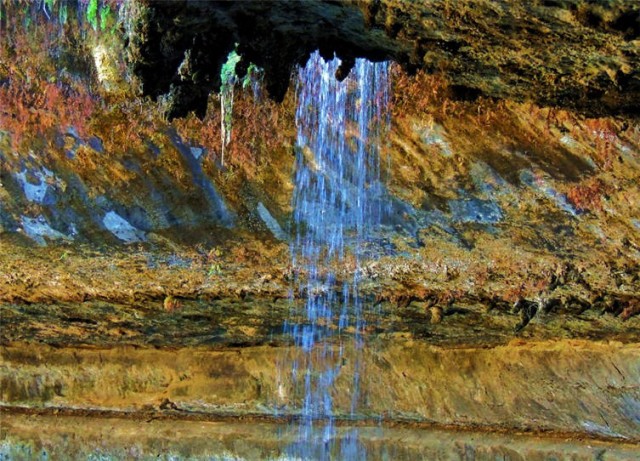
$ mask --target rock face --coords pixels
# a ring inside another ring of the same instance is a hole
[[[481,96],[535,101],[540,104],[575,109],[590,115],[639,114],[640,108],[640,9],[634,0],[620,0],[600,3],[578,0],[497,2],[464,0],[410,2],[403,0],[299,1],[258,2],[137,0],[129,49],[131,68],[140,79],[145,95],[168,97],[171,116],[184,116],[191,110],[202,116],[206,110],[207,95],[220,87],[220,69],[234,45],[243,57],[241,76],[251,62],[265,69],[266,86],[272,98],[282,101],[294,66],[305,62],[311,52],[318,48],[324,57],[339,56],[345,62],[337,77],[346,76],[355,57],[365,57],[371,60],[394,60],[411,73],[419,69],[444,76],[449,80],[451,96],[460,100],[473,100]]]
[[[591,84],[579,63],[603,52],[611,69],[626,62],[619,70],[635,82],[637,42],[630,2],[610,2],[607,8],[578,3],[477,4],[449,2],[268,2],[128,2],[127,24],[134,26],[129,39],[130,62],[148,93],[158,96],[169,90],[173,116],[210,102],[203,120],[192,116],[168,120],[162,105],[126,92],[116,93],[105,69],[124,69],[117,37],[81,22],[62,27],[35,7],[1,6],[8,39],[0,46],[0,229],[3,243],[0,301],[28,303],[101,299],[128,303],[137,298],[162,302],[168,295],[189,298],[284,296],[290,287],[290,261],[286,242],[291,218],[295,96],[290,90],[280,104],[237,87],[232,118],[234,129],[224,166],[220,152],[222,114],[210,89],[219,81],[219,65],[236,42],[245,62],[265,66],[265,88],[277,97],[291,84],[290,69],[317,46],[327,56],[337,51],[347,64],[337,73],[346,73],[354,56],[395,60],[417,72],[412,77],[395,64],[390,70],[391,124],[380,153],[386,161],[384,235],[379,243],[386,258],[366,268],[367,294],[405,309],[414,301],[444,305],[423,306],[431,324],[448,323],[448,302],[492,304],[503,315],[516,300],[528,301],[517,330],[527,333],[546,310],[581,314],[586,310],[609,313],[634,328],[638,312],[640,231],[640,127],[634,115],[600,118],[512,99],[547,97],[542,90],[561,89],[528,72],[509,83],[506,64],[497,67],[505,87],[480,85],[490,73],[469,70],[494,58],[507,59],[512,48],[531,53],[517,65],[531,65],[533,57],[560,50],[543,61],[549,67],[564,53],[572,55],[570,78]],[[622,99],[610,111],[628,112],[637,93],[618,88],[611,91]],[[443,57],[437,75],[429,74],[429,52]],[[567,101],[549,96],[554,104],[583,104],[578,96]],[[601,99],[583,110],[609,111]],[[120,245],[139,245],[138,252],[122,252]],[[457,48],[450,41],[465,36],[465,45]],[[532,31],[547,28],[544,40]],[[38,28],[26,29],[27,20],[37,22]],[[53,52],[42,52],[42,42],[48,43]],[[425,40],[426,34],[439,35],[440,40]],[[105,25],[117,30],[115,17]],[[495,24],[481,33],[480,25]],[[103,259],[94,247],[110,255]]]
[[[587,104],[577,96],[569,101],[543,94],[561,89],[528,71],[508,84],[509,66],[501,65],[503,87],[480,85],[490,73],[465,70],[516,54],[511,48],[531,53],[517,65],[532,65],[532,57],[560,50],[543,61],[551,68],[562,53],[571,53],[570,78],[591,85],[579,62],[603,52],[635,82],[637,40],[629,2],[610,2],[607,8],[578,3],[511,4],[510,9],[479,1],[473,10],[463,0],[447,2],[362,2],[130,2],[126,17],[133,29],[129,40],[130,62],[148,93],[158,96],[169,90],[173,116],[202,104],[208,111],[202,120],[192,116],[167,120],[162,105],[126,92],[113,92],[112,79],[100,77],[125,68],[116,36],[78,24],[58,25],[37,8],[2,7],[8,39],[0,48],[0,237],[6,244],[1,256],[0,301],[26,303],[101,300],[126,303],[161,301],[170,296],[188,299],[283,297],[290,287],[290,261],[286,242],[291,214],[295,96],[289,90],[281,104],[237,87],[226,165],[221,163],[221,113],[214,95],[207,95],[219,80],[219,65],[236,42],[244,60],[266,67],[263,86],[276,97],[288,88],[291,68],[317,46],[328,56],[337,51],[345,60],[341,75],[355,56],[396,60],[417,73],[411,77],[397,64],[390,68],[391,124],[381,154],[388,162],[384,180],[389,206],[383,220],[383,260],[366,268],[366,292],[405,311],[413,301],[423,303],[421,322],[446,325],[458,304],[483,304],[512,321],[507,330],[525,334],[546,314],[598,312],[626,322],[603,328],[603,334],[637,328],[640,243],[640,127],[634,115],[599,118],[512,99],[550,97],[553,104]],[[619,88],[610,91],[623,99],[610,112],[628,112],[637,93]],[[430,73],[428,53],[442,56],[436,75]],[[610,111],[602,101],[581,108],[588,111]],[[504,32],[531,23],[528,35]],[[456,50],[449,41],[465,35],[467,42]],[[510,312],[511,305],[519,300],[531,307]],[[25,19],[37,21],[39,28],[25,29]],[[134,244],[139,251],[123,251],[120,246]],[[532,32],[547,27],[544,40]],[[42,51],[42,42],[49,43],[52,53]],[[439,40],[425,40],[426,34],[442,36]],[[480,25],[495,24],[480,34]]]
[[[390,124],[382,145],[385,209],[381,232],[369,247],[382,256],[358,268],[360,294],[376,311],[367,314],[366,340],[380,348],[366,348],[368,415],[397,416],[465,427],[479,424],[493,429],[571,431],[579,438],[639,439],[638,339],[640,335],[640,150],[637,5],[633,2],[430,0],[418,2],[388,0],[376,2],[132,2],[97,24],[82,19],[91,2],[74,2],[76,23],[59,20],[66,2],[0,2],[0,284],[0,415],[78,409],[80,418],[99,410],[138,417],[196,418],[196,413],[240,409],[261,414],[282,396],[273,384],[277,355],[292,352],[282,327],[314,291],[292,288],[305,269],[292,266],[289,247],[296,134],[296,97],[291,70],[318,47],[325,56],[340,55],[345,63],[336,76],[342,79],[356,56],[397,61],[389,68]],[[265,69],[264,80],[251,89],[235,85],[233,112],[220,110],[220,67],[236,44],[245,67],[251,62]],[[165,100],[163,104],[130,91],[119,26],[133,25],[128,36],[129,64],[146,94]],[[335,271],[337,280],[353,280],[357,265],[349,253]],[[32,426],[11,418],[10,434],[31,433]],[[349,381],[336,388],[336,401],[346,410]],[[593,460],[592,441],[579,447]],[[222,162],[221,137],[231,138]],[[14,457],[0,441],[0,456]],[[522,459],[537,459],[526,446]],[[119,1],[105,0],[100,5],[124,5]],[[223,131],[228,116],[234,130]]]

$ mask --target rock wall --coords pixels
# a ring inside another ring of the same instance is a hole
[[[575,60],[586,58],[586,46],[608,54],[604,60],[614,66],[623,54],[633,70],[634,23],[622,31],[618,19],[636,11],[622,0],[597,9],[579,2],[528,3],[494,11],[484,2],[471,12],[463,1],[417,7],[404,3],[279,3],[254,27],[261,2],[129,2],[104,20],[106,33],[82,18],[63,24],[33,6],[5,8],[0,93],[4,108],[0,116],[0,227],[3,246],[2,300],[44,302],[105,299],[113,302],[162,301],[168,297],[283,296],[289,289],[290,269],[286,243],[291,213],[295,94],[292,86],[279,104],[265,97],[275,77],[266,66],[264,79],[245,89],[236,84],[231,137],[225,163],[222,156],[220,96],[208,94],[205,116],[169,120],[174,108],[171,98],[155,101],[135,95],[136,84],[157,97],[177,78],[170,67],[186,52],[175,43],[193,43],[193,36],[226,17],[225,37],[240,40],[241,67],[253,62],[266,65],[279,43],[268,40],[309,29],[308,41],[286,40],[295,50],[295,60],[272,60],[288,70],[283,92],[289,87],[291,66],[305,59],[308,49],[319,46],[327,55],[340,48],[347,72],[350,59],[361,54],[377,59],[398,58],[391,71],[392,125],[382,149],[388,208],[378,246],[385,257],[366,268],[364,289],[380,300],[404,307],[413,304],[482,303],[507,314],[518,299],[536,308],[514,308],[524,329],[536,312],[557,311],[579,314],[591,309],[628,320],[638,313],[640,230],[638,178],[640,174],[640,128],[634,115],[595,118],[580,111],[560,109],[565,104],[558,98],[551,108],[517,100],[543,95],[530,86],[530,97],[484,92],[459,99],[457,78],[477,78],[471,73],[413,67],[414,76],[402,70],[413,62],[399,51],[420,43],[419,32],[433,22],[429,33],[471,33],[486,21],[500,25],[471,43],[496,56],[508,56],[507,44],[522,46],[525,35],[507,34],[500,27],[521,30],[524,23],[549,28],[543,47],[529,30],[532,55],[570,46]],[[435,42],[453,64],[474,62]],[[224,40],[199,52],[229,53]],[[260,46],[270,46],[271,54],[255,45],[267,30],[274,34]],[[635,101],[634,90],[619,85],[620,96]],[[582,82],[582,66],[566,64]],[[139,79],[127,71],[125,50]],[[336,20],[342,24],[329,35],[326,31]],[[210,78],[220,74],[211,60]],[[161,56],[170,49],[176,55],[171,60]],[[431,18],[418,28],[418,18]],[[158,88],[148,89],[146,77]]]

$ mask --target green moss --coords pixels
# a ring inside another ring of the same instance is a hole
[[[100,29],[104,32],[107,27],[107,26],[111,19],[111,11],[110,6],[106,5],[100,8]]]
[[[56,2],[56,0],[45,0],[45,5],[48,11],[48,13],[52,13],[53,11],[54,6]]]
[[[98,26],[98,0],[90,0],[87,7],[87,20],[94,30],[97,30]]]
[[[227,60],[224,64],[221,69],[221,79],[222,85],[232,85],[236,82],[237,77],[235,72],[236,66],[242,58],[235,50],[234,50],[229,53]]]

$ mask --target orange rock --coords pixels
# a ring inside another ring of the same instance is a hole
[[[172,296],[167,296],[164,300],[163,305],[165,310],[169,312],[172,312],[182,307],[181,303],[179,300]]]

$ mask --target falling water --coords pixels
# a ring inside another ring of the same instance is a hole
[[[337,58],[327,62],[316,52],[298,74],[296,123],[297,131],[295,191],[293,200],[295,239],[291,246],[292,263],[296,274],[295,290],[306,299],[303,312],[287,325],[286,332],[292,336],[301,354],[292,363],[293,380],[303,395],[299,429],[299,442],[292,450],[292,457],[324,459],[340,454],[340,458],[362,458],[353,439],[336,448],[332,389],[344,363],[351,363],[351,416],[355,414],[359,393],[361,372],[360,361],[365,325],[363,300],[358,296],[359,268],[364,258],[371,257],[366,245],[378,231],[383,204],[383,188],[380,177],[380,138],[388,121],[388,64],[357,59],[349,76],[342,83],[334,77],[341,62]]]

